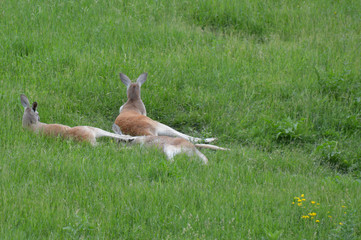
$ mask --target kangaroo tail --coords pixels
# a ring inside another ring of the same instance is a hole
[[[231,149],[219,147],[214,145],[208,144],[195,144],[194,143],[195,147],[200,148],[206,148],[214,150],[220,150],[227,151]]]

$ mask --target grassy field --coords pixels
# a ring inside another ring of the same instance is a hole
[[[92,0],[16,1],[0,0],[0,99],[3,103],[0,112],[0,239],[361,239],[361,27],[361,1],[259,1],[202,0],[160,1],[96,1]],[[202,151],[209,159],[209,165],[204,167],[199,160],[178,155],[172,163],[157,149],[125,148],[105,138],[98,147],[35,135],[21,128],[23,109],[20,103],[20,93],[39,103],[38,111],[43,122],[95,126],[110,131],[120,106],[126,101],[126,89],[119,79],[119,71],[135,79],[143,72],[149,73],[147,82],[142,86],[142,97],[150,117],[190,135],[201,137],[218,137],[217,145],[232,148],[229,152]]]

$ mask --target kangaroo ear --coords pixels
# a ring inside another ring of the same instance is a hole
[[[125,74],[121,73],[120,74],[120,78],[123,83],[128,87],[131,83],[131,81]]]
[[[37,106],[38,105],[37,102],[33,102],[32,107],[33,111],[36,112]]]
[[[29,107],[30,109],[30,104],[28,98],[23,94],[21,94],[20,99],[21,99],[21,103],[25,109],[26,108]]]
[[[147,77],[147,73],[144,73],[142,74],[138,77],[137,82],[139,85],[140,86],[146,81]]]

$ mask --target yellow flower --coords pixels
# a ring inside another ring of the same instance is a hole
[[[302,206],[302,203],[299,203],[296,205],[301,206]]]
[[[317,205],[320,205],[320,203],[317,203]]]
[[[304,194],[301,194],[301,198],[304,198]]]
[[[303,198],[302,201],[306,201],[307,200]]]
[[[312,216],[313,217],[317,215],[317,214],[313,212],[308,214],[308,215]]]
[[[306,215],[307,216],[302,216],[303,219],[308,219],[310,217]]]
[[[295,204],[295,202],[292,202],[292,204]]]
[[[343,223],[341,222],[338,224],[343,225]]]
[[[302,202],[302,200],[298,199],[298,202]]]
[[[346,208],[347,207],[343,205],[342,208]]]
[[[315,201],[311,201],[311,204],[315,204],[316,202]]]
[[[318,223],[321,221],[317,220],[314,222]]]
[[[332,218],[332,216],[328,215],[329,218]]]

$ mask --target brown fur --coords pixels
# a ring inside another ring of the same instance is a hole
[[[96,140],[95,139],[95,134],[86,127],[84,126],[78,126],[76,127],[70,128],[66,133],[65,137],[73,139],[77,141],[86,141],[95,144]]]
[[[152,136],[156,135],[156,131],[155,127],[157,123],[148,117],[140,114],[135,111],[131,110],[125,111],[124,109],[118,116],[115,121],[115,124],[118,125],[123,134],[134,136]]]
[[[31,108],[29,101],[25,95],[21,93],[20,98],[22,104],[25,109],[23,117],[23,127],[31,130],[37,133],[43,134],[49,136],[60,136],[60,137],[73,139],[79,141],[84,141],[89,142],[94,145],[96,144],[96,138],[103,137],[109,137],[117,139],[125,142],[134,140],[128,136],[123,136],[105,131],[101,129],[93,127],[86,126],[82,126],[70,127],[65,125],[59,124],[48,124],[40,122],[40,118],[38,112],[36,111],[37,105],[36,101]]]
[[[143,115],[144,115],[145,111],[144,109],[143,111],[144,105],[142,104],[143,103],[138,101],[132,100],[131,101],[127,101],[127,103],[123,108],[124,113],[126,111],[132,111],[138,114]]]
[[[85,126],[81,126],[71,127],[65,125],[59,124],[50,124],[40,123],[40,122],[31,128],[33,130],[38,133],[43,134],[47,136],[54,137],[62,137],[68,139],[72,139],[76,141],[82,141],[89,142],[93,144],[95,144],[96,143],[95,136],[94,132],[92,131],[90,127]]]
[[[49,124],[45,125],[42,125],[42,127],[38,129],[45,135],[50,136],[65,136],[67,131],[72,128],[68,126],[60,124]]]

